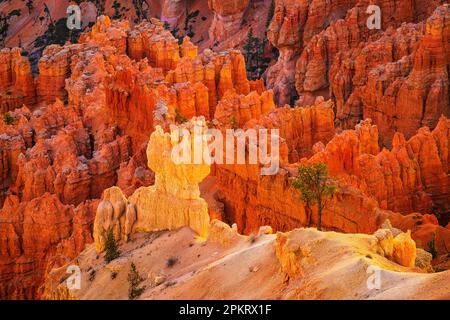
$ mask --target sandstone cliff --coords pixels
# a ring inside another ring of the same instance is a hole
[[[380,39],[361,45],[357,48],[338,54],[332,63],[329,73],[330,77],[330,92],[337,104],[337,119],[344,127],[354,125],[361,118],[371,118],[379,128],[383,145],[389,145],[395,132],[399,131],[409,138],[414,135],[417,129],[423,126],[434,128],[442,114],[449,116],[449,76],[447,71],[449,63],[449,26],[450,6],[439,6],[427,21],[416,25],[410,24],[401,26],[398,30],[388,29]]]

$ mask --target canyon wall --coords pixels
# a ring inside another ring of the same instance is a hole
[[[324,2],[319,0],[310,3],[280,0],[276,2],[276,10],[268,31],[269,40],[280,50],[280,56],[277,63],[268,72],[268,87],[273,89],[278,104],[293,103],[292,96],[298,95],[298,104],[309,104],[318,95],[329,97],[336,103],[336,118],[340,128],[351,129],[362,119],[371,118],[380,130],[383,145],[390,146],[395,131],[401,131],[408,140],[421,126],[435,127],[441,114],[449,116],[448,71],[449,15],[450,7],[440,1],[433,1],[427,5],[420,1],[405,2],[391,1],[374,1],[381,9],[381,30],[371,30],[365,25],[370,15],[367,11],[369,1],[333,1],[325,6]]]
[[[236,1],[237,0],[228,1],[208,0],[208,5],[210,9],[214,12],[214,19],[211,26],[209,30],[210,40],[211,43],[220,42],[228,38],[235,33],[239,31],[244,13],[247,8],[249,4],[250,0]]]
[[[251,120],[248,125],[255,123],[264,123],[268,128],[279,127],[281,136],[288,147],[288,161],[281,161],[281,168],[276,176],[260,176],[258,165],[218,165],[216,169],[216,181],[220,188],[215,197],[224,203],[224,219],[230,223],[236,222],[239,230],[245,233],[255,232],[261,225],[270,225],[276,230],[287,230],[306,225],[307,221],[304,205],[299,199],[299,194],[292,186],[298,163],[322,162],[327,164],[330,174],[338,178],[338,191],[325,211],[322,222],[326,228],[343,232],[360,233],[374,232],[386,218],[392,217],[396,224],[413,230],[413,237],[417,236],[421,238],[420,245],[426,248],[434,233],[441,234],[439,247],[440,252],[445,253],[450,240],[448,229],[439,226],[437,219],[429,215],[417,215],[417,221],[404,222],[397,212],[407,215],[411,212],[420,212],[424,213],[439,212],[441,217],[448,217],[449,170],[448,163],[449,120],[443,116],[433,131],[422,127],[415,136],[407,141],[400,132],[395,135],[392,150],[385,149],[381,150],[378,143],[378,129],[369,119],[357,125],[355,130],[348,130],[332,135],[323,116],[328,114],[328,125],[332,125],[333,116],[332,112],[333,104],[318,101],[316,105],[304,108],[287,109],[279,108],[262,117],[259,121]],[[309,122],[298,122],[296,114],[308,115]],[[289,121],[296,121],[294,127],[296,131],[290,132]],[[313,209],[313,225],[317,222],[317,211]],[[272,120],[272,125],[268,124],[268,119]],[[405,221],[411,221],[409,216]],[[430,229],[424,234],[426,228]]]
[[[10,111],[10,120],[0,122],[1,189],[0,232],[0,291],[3,298],[39,298],[42,292],[39,287],[50,270],[74,258],[92,241],[102,244],[108,226],[114,226],[117,239],[127,240],[133,230],[147,231],[189,225],[204,237],[208,206],[211,215],[216,213],[243,233],[256,233],[260,226],[271,225],[277,232],[307,225],[305,208],[292,184],[299,163],[324,162],[338,181],[339,190],[324,211],[323,224],[326,229],[354,233],[374,233],[388,218],[396,228],[411,232],[418,246],[424,249],[435,236],[437,254],[446,255],[450,246],[449,211],[449,149],[450,127],[448,116],[449,6],[436,1],[424,2],[379,1],[384,14],[382,31],[365,30],[367,1],[315,1],[276,0],[274,17],[268,31],[269,40],[280,50],[280,58],[267,74],[268,91],[262,79],[252,81],[247,78],[244,56],[237,49],[199,51],[193,40],[186,37],[180,42],[156,19],[136,24],[101,16],[93,27],[81,35],[78,44],[52,45],[47,47],[39,64],[39,76],[32,78],[30,65],[18,49],[3,49],[0,54],[0,105],[3,111]],[[210,169],[175,168],[163,150],[167,151],[170,125],[183,123],[196,116],[203,116],[211,128],[280,129],[280,169],[277,175],[261,176],[259,165],[211,165],[210,186],[200,198],[198,185]],[[245,20],[243,11],[255,9],[253,2],[230,2],[230,6],[209,1],[217,15],[214,36],[221,36],[226,21],[231,21],[234,28]],[[287,106],[295,91],[301,96],[293,108]],[[317,220],[317,210],[313,207],[313,226]],[[156,140],[147,145],[151,133]],[[94,223],[94,212],[98,213],[99,220]],[[164,220],[155,213],[164,212]]]
[[[39,64],[39,77],[33,79],[27,62],[18,49],[2,51],[2,60],[5,72],[1,84],[16,96],[23,96],[28,105],[14,108],[10,113],[11,122],[0,122],[1,196],[0,224],[2,231],[0,239],[6,245],[0,255],[0,268],[2,272],[1,291],[4,298],[40,298],[39,286],[51,268],[57,251],[62,251],[58,261],[75,257],[86,243],[93,241],[93,237],[80,234],[75,227],[76,212],[82,210],[83,232],[90,234],[98,200],[105,189],[117,185],[122,189],[125,197],[130,197],[137,188],[151,185],[155,180],[154,168],[148,168],[146,150],[148,138],[157,124],[167,129],[171,123],[199,115],[213,119],[217,102],[229,92],[245,99],[255,89],[270,105],[271,93],[265,93],[263,81],[249,81],[246,76],[245,65],[242,54],[234,50],[218,53],[207,51],[198,56],[197,48],[187,37],[180,45],[158,20],[140,24],[133,29],[127,21],[114,21],[102,15],[90,30],[82,34],[78,44],[52,45],[46,48]],[[37,237],[38,232],[22,232],[37,209],[43,217],[57,215],[49,220],[58,236],[41,242]],[[207,209],[204,200],[198,209],[204,214]],[[68,239],[78,244],[66,249]],[[135,196],[137,203],[149,198]],[[24,278],[23,285],[15,280]],[[203,234],[203,227],[199,226],[199,233]],[[28,242],[31,249],[24,250]],[[194,201],[188,195],[187,202]],[[158,189],[158,178],[154,188]]]

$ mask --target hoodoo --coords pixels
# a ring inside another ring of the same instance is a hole
[[[381,1],[353,0],[262,0],[228,1],[211,0],[75,1],[0,1],[0,299],[450,299],[450,5],[441,0]],[[185,302],[178,314],[215,315],[217,311]]]

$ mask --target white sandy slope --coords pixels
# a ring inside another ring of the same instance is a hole
[[[450,271],[428,274],[416,269],[403,267],[375,253],[376,241],[372,235],[320,232],[315,229],[296,229],[287,234],[290,248],[296,253],[295,258],[299,268],[295,274],[290,276],[281,271],[279,259],[276,254],[277,234],[265,234],[255,237],[241,236],[226,228],[213,236],[207,241],[197,240],[193,231],[186,227],[178,230],[133,235],[132,240],[120,246],[121,256],[107,265],[104,261],[104,253],[98,255],[93,245],[88,246],[80,256],[69,264],[77,264],[81,269],[81,290],[68,290],[64,279],[68,277],[65,267],[52,271],[45,284],[45,296],[50,299],[128,299],[128,286],[127,276],[132,261],[144,280],[141,285],[146,287],[139,299],[450,299]],[[380,268],[380,289],[370,289],[367,284],[368,278],[374,274],[367,271],[370,265]],[[177,261],[171,268],[166,262],[173,256]],[[162,284],[155,285],[155,280],[166,278]],[[117,273],[113,280],[112,273]]]

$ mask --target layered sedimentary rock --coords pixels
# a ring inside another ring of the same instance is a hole
[[[46,193],[42,196],[27,202],[20,202],[19,197],[11,195],[7,198],[3,207],[0,211],[0,279],[0,291],[3,299],[11,298],[22,299],[35,299],[39,297],[38,289],[42,282],[47,271],[65,264],[76,257],[86,244],[92,242],[91,225],[94,218],[95,204],[88,202],[75,208],[61,203],[57,196]]]
[[[417,251],[415,243],[410,237],[409,231],[406,233],[390,228],[384,228],[377,231],[373,236],[361,235],[353,235],[355,239],[352,244],[347,243],[347,245],[358,247],[360,252],[366,252],[372,259],[381,262],[379,255],[397,263],[399,265],[404,267],[413,268],[416,266],[416,261]],[[310,266],[313,259],[313,251],[320,248],[313,248],[307,245],[322,236],[314,230],[308,229],[301,229],[286,233],[278,233],[275,244],[276,254],[280,264],[280,269],[286,276],[287,280],[293,281],[300,276],[305,277],[309,272]],[[345,242],[344,238],[340,239],[340,235],[336,234],[330,234],[326,236],[331,240],[336,235],[336,240]],[[423,265],[430,265],[431,259]],[[401,271],[401,267],[396,270]],[[392,232],[396,232],[395,236]]]
[[[325,4],[324,1],[318,0],[310,2],[286,0],[279,0],[275,2],[275,10],[274,15],[268,30],[268,38],[274,46],[278,48],[280,53],[277,63],[270,68],[268,75],[268,84],[269,88],[273,88],[277,103],[282,105],[293,102],[291,96],[293,96],[295,91],[295,76],[296,78],[295,66],[298,58],[303,48],[310,40],[313,36],[323,30],[324,26],[327,26],[334,21],[344,18],[348,9],[352,8],[356,1],[335,1]],[[318,75],[322,76],[318,71]]]
[[[445,216],[447,211],[449,186],[448,169],[448,119],[443,116],[433,132],[423,127],[414,137],[407,141],[401,134],[397,134],[393,142],[394,148],[390,151],[386,149],[380,150],[378,143],[378,129],[368,120],[361,123],[353,130],[347,130],[334,136],[327,134],[333,118],[330,114],[328,123],[321,118],[311,118],[310,114],[321,114],[313,109],[324,110],[320,113],[326,116],[325,108],[319,104],[301,112],[290,109],[279,109],[261,118],[258,123],[269,123],[266,119],[273,119],[270,128],[279,127],[288,146],[290,165],[282,165],[276,176],[261,177],[255,166],[245,165],[226,166],[222,165],[217,166],[216,176],[220,191],[218,195],[224,204],[225,220],[232,222],[236,222],[239,230],[248,233],[254,231],[259,225],[270,225],[277,230],[285,230],[304,225],[306,221],[305,209],[299,199],[299,195],[291,186],[295,173],[296,162],[323,162],[327,164],[331,175],[338,177],[339,189],[323,218],[328,228],[348,232],[373,232],[388,217],[393,214],[385,209],[405,213],[417,211],[427,213],[435,210]],[[304,129],[297,131],[303,134],[293,134],[287,121],[281,122],[276,120],[278,116],[288,118],[284,114],[297,114],[308,114],[308,119],[315,119],[319,123],[303,122]],[[439,227],[437,222],[418,223],[412,235],[428,239],[435,228],[443,235],[445,228]],[[300,150],[295,149],[310,145],[310,149]],[[444,236],[442,241],[446,244],[450,239]],[[299,159],[299,156],[312,156],[308,159]],[[427,236],[418,236],[427,229]],[[403,224],[398,216],[395,223]],[[427,244],[424,240],[420,245],[427,248]],[[439,252],[445,252],[443,243]],[[435,226],[429,230],[429,223]],[[322,131],[320,125],[327,129]],[[316,131],[316,135],[309,134]]]
[[[127,40],[128,44],[128,54],[130,58],[138,60],[146,57],[152,67],[162,68],[165,72],[175,68],[178,62],[181,57],[179,47],[178,40],[171,35],[170,31],[165,29],[160,21],[155,19],[152,19],[151,23],[144,22],[136,26],[130,33],[130,35]]]
[[[396,30],[388,29],[378,41],[370,42],[350,51],[340,53],[334,61],[330,70],[330,91],[337,104],[337,119],[345,126],[351,126],[363,118],[370,118],[378,125],[381,135],[383,144],[389,145],[395,131],[399,131],[409,138],[422,126],[435,127],[441,114],[449,116],[449,77],[448,73],[449,57],[449,34],[450,8],[447,4],[437,8],[433,14],[426,22],[416,25],[404,25]]]
[[[402,134],[398,133],[394,137],[392,150],[384,149],[378,153],[378,129],[368,121],[360,123],[354,131],[347,130],[333,138],[326,147],[322,147],[310,160],[323,162],[327,163],[331,174],[336,175],[349,174],[357,176],[360,181],[358,188],[377,200],[381,208],[406,213],[415,211],[430,212],[434,205],[438,212],[444,213],[448,211],[448,194],[449,190],[448,163],[449,119],[441,117],[439,124],[432,132],[427,128],[421,128],[415,136],[406,141]]]
[[[0,124],[1,202],[6,201],[0,215],[9,218],[0,221],[0,241],[5,244],[0,260],[5,275],[1,282],[5,298],[40,297],[37,288],[52,265],[76,256],[92,238],[86,234],[92,227],[92,212],[97,211],[94,234],[98,250],[102,250],[107,231],[112,228],[117,239],[128,240],[135,232],[191,226],[201,237],[206,235],[209,223],[208,212],[236,225],[228,228],[226,237],[215,231],[211,237],[228,246],[239,241],[236,231],[261,234],[260,225],[271,225],[274,230],[284,231],[307,225],[305,209],[297,191],[291,187],[298,163],[326,162],[331,174],[338,178],[339,190],[323,213],[324,229],[346,232],[372,233],[388,219],[403,232],[409,230],[418,247],[428,249],[433,240],[438,254],[444,256],[450,246],[450,229],[446,228],[449,205],[449,120],[437,113],[445,113],[448,94],[447,6],[441,6],[425,24],[418,21],[429,16],[437,3],[414,2],[417,17],[411,14],[410,3],[392,6],[392,1],[383,1],[383,26],[398,26],[403,19],[417,23],[382,31],[364,32],[366,1],[360,1],[355,10],[355,1],[305,2],[276,0],[276,14],[269,31],[269,39],[281,49],[280,61],[269,74],[269,83],[274,89],[266,91],[262,80],[248,81],[243,54],[235,50],[198,52],[197,48],[187,36],[180,44],[157,19],[137,25],[102,17],[92,29],[81,36],[79,44],[49,47],[45,52],[38,80],[38,105],[11,111],[12,124]],[[261,177],[259,165],[213,165],[209,178],[211,193],[200,198],[198,184],[210,171],[206,166],[173,166],[169,150],[173,142],[165,131],[175,122],[180,123],[198,115],[205,116],[210,126],[222,129],[280,129],[279,173]],[[414,245],[407,233],[383,231],[376,235],[385,257],[412,268]],[[51,241],[34,241],[36,232],[21,233],[33,219],[34,210],[50,216],[48,228],[56,235]],[[17,88],[15,72],[7,66],[17,63],[22,79],[28,79],[26,63],[14,50],[7,54],[5,86]],[[273,99],[286,102],[295,84],[295,74],[301,98],[294,108],[276,108]],[[419,122],[417,111],[411,119],[396,107],[409,103],[416,108],[421,98],[427,108]],[[17,92],[31,90],[32,81],[22,81]],[[147,153],[144,144],[157,125],[161,126],[154,134]],[[356,129],[343,131],[334,128],[334,110],[340,127]],[[78,226],[76,210],[83,210],[82,228]],[[416,260],[428,261],[425,253],[418,250]],[[315,96],[326,95],[329,85],[331,102]],[[19,250],[32,242],[34,247],[24,253]],[[395,111],[393,115],[378,105],[384,105]],[[317,220],[317,210],[313,207],[313,226]],[[22,286],[15,283],[23,277],[27,278]],[[103,199],[97,209],[97,200],[103,192]],[[220,205],[207,207],[205,200]],[[366,115],[374,119],[360,122]],[[440,213],[440,221],[430,213]]]
[[[205,50],[201,55],[197,55],[197,47],[192,44],[187,36],[179,46],[174,37],[165,29],[159,21],[153,19],[151,23],[141,23],[130,31],[122,24],[112,23],[107,20],[102,20],[98,22],[105,25],[95,33],[95,37],[107,43],[109,38],[110,25],[119,28],[124,27],[123,32],[127,32],[128,54],[138,62],[130,61],[127,57],[123,56],[118,59],[107,59],[110,74],[105,79],[106,92],[106,105],[110,110],[111,118],[116,120],[124,131],[133,138],[133,148],[137,150],[145,142],[145,138],[153,129],[153,117],[157,109],[165,108],[164,119],[174,121],[177,116],[182,116],[188,119],[194,116],[203,116],[207,119],[212,119],[218,102],[228,90],[234,90],[240,94],[248,94],[252,91],[257,91],[260,95],[264,89],[264,84],[261,80],[251,81],[247,80],[244,57],[237,49],[214,54],[211,50]],[[82,42],[90,43],[92,35],[84,36]],[[107,35],[102,35],[101,30]],[[142,58],[147,58],[147,62]]]
[[[187,1],[185,0],[165,0],[167,1],[163,1],[163,4],[161,16],[161,21],[166,22],[167,22],[172,26],[176,26],[176,25],[181,17],[186,13],[187,9]]]
[[[146,163],[146,157],[132,157],[132,139],[123,133],[122,122],[118,123],[111,118],[112,113],[106,104],[105,84],[112,65],[121,60],[114,48],[115,43],[94,27],[96,40],[89,38],[83,44],[48,47],[40,67],[42,71],[38,79],[38,96],[42,105],[32,112],[26,107],[11,112],[12,123],[1,124],[2,136],[2,185],[1,204],[7,195],[17,202],[17,206],[5,205],[1,215],[5,217],[15,214],[21,208],[29,205],[32,209],[44,200],[46,204],[41,210],[44,215],[49,210],[56,210],[53,214],[59,215],[59,211],[67,212],[67,224],[71,227],[75,214],[74,208],[65,205],[84,206],[91,199],[99,198],[103,190],[115,184],[120,180],[120,184],[125,190],[149,184],[153,179],[147,167],[142,167],[141,162]],[[1,282],[5,298],[39,297],[38,287],[48,270],[47,263],[56,255],[60,237],[40,247],[40,242],[36,240],[35,249],[13,255],[11,251],[5,250],[0,257],[1,266],[16,266]],[[1,241],[8,243],[17,238],[11,231],[23,229],[28,223],[22,214],[15,219],[15,230],[1,233]],[[69,237],[64,224],[53,221],[56,234],[62,233],[61,240]],[[19,235],[18,247],[22,241],[34,241],[34,235]],[[83,248],[84,242],[70,252],[70,257],[75,256]],[[28,277],[23,285],[16,285],[17,279]],[[149,77],[148,72],[143,67],[141,78]],[[91,230],[92,218],[85,225],[86,230]],[[58,98],[64,98],[67,92],[67,106]],[[0,221],[2,226],[7,226],[9,219]],[[130,173],[129,177],[119,179],[125,172]],[[85,237],[86,242],[92,241],[92,237]],[[34,261],[25,268],[26,261]],[[46,106],[45,101],[55,101]],[[96,210],[90,207],[89,213]],[[107,34],[112,29],[105,29]],[[128,65],[132,65],[127,57]],[[11,202],[6,198],[5,203]]]
[[[24,104],[32,107],[36,101],[36,91],[33,77],[32,77],[30,64],[27,58],[22,56],[19,48],[10,49],[5,48],[0,51],[0,112],[1,114],[17,108],[21,108]]]
[[[238,50],[231,50],[219,53],[215,53],[210,50],[205,50],[201,55],[195,56],[183,57],[174,70],[168,72],[166,76],[166,81],[171,84],[181,84],[177,86],[174,85],[175,90],[180,91],[179,88],[194,92],[196,98],[199,91],[204,92],[206,87],[208,93],[200,93],[201,101],[198,101],[198,98],[192,99],[195,103],[195,107],[184,107],[185,103],[182,99],[178,99],[178,105],[183,108],[182,113],[189,117],[202,115],[208,118],[213,118],[215,113],[217,102],[223,98],[227,91],[232,90],[239,94],[243,94],[247,95],[252,91],[257,91],[260,95],[264,89],[264,85],[261,80],[251,81],[247,79],[244,56]],[[189,83],[195,84],[193,88]],[[203,86],[197,84],[202,82]],[[184,83],[188,85],[180,85]],[[205,111],[208,107],[208,112]]]
[[[281,108],[276,108],[273,112],[265,114],[257,120],[253,119],[246,123],[244,127],[249,127],[276,128],[280,129],[280,136],[285,139],[288,147],[289,155],[289,163],[296,163],[300,158],[312,155],[312,148],[316,142],[321,142],[325,144],[332,139],[335,134],[333,109],[334,105],[330,100],[326,101],[320,97],[311,105],[299,107],[293,109],[288,106]]]
[[[111,229],[116,240],[128,240],[132,232],[148,232],[163,229],[173,229],[188,226],[201,236],[205,238],[208,234],[209,221],[208,208],[206,201],[200,197],[199,183],[209,174],[210,168],[208,164],[185,163],[175,164],[172,151],[184,138],[178,137],[178,128],[170,133],[164,133],[161,127],[157,127],[150,137],[147,149],[148,166],[155,174],[155,185],[139,188],[127,199],[119,188],[115,187],[105,190],[101,201],[98,207],[94,225],[94,231],[93,235],[95,242],[97,252],[104,251],[107,234]],[[189,124],[185,124],[182,128],[187,128],[193,135],[194,131],[191,126],[198,125],[198,120],[205,129],[204,120],[194,118]],[[196,146],[190,144],[188,147],[194,155]]]
[[[72,50],[78,47],[62,47],[58,45],[51,45],[45,49],[42,57],[39,61],[39,76],[37,79],[37,93],[39,101],[42,101],[46,103],[53,103],[56,98],[63,101],[67,99],[67,93],[65,89],[65,81],[68,77],[70,73],[70,56],[75,53]]]
[[[210,42],[213,44],[221,41],[229,37],[235,33],[239,30],[244,13],[248,6],[250,1],[249,0],[237,1],[236,0],[228,1],[208,0],[208,5],[210,9],[214,12],[214,19],[211,26],[209,30]]]
[[[158,91],[154,83],[163,79],[161,70],[151,68],[145,61],[136,63],[126,58],[113,62],[114,70],[107,77],[105,83],[106,103],[110,110],[110,117],[116,121],[122,129],[130,135],[133,139],[133,145],[135,149],[139,148],[153,129],[153,118],[156,105],[161,98],[158,95]]]
[[[272,90],[264,91],[259,95],[257,91],[253,91],[246,95],[239,95],[233,90],[228,90],[218,104],[215,111],[214,118],[219,124],[221,126],[234,128],[243,127],[248,122],[253,119],[256,120],[258,119],[267,113],[275,109]]]
[[[1,290],[3,298],[40,298],[38,289],[45,275],[52,267],[60,265],[73,258],[84,248],[84,244],[92,241],[91,230],[96,204],[88,199],[99,197],[104,188],[116,184],[116,171],[122,162],[128,160],[130,144],[129,137],[117,137],[117,127],[108,132],[103,131],[104,139],[101,145],[93,150],[91,137],[73,108],[66,107],[59,101],[32,114],[25,108],[16,110],[13,114],[15,122],[2,132],[2,167],[3,179],[2,208],[0,212],[0,240],[3,244],[0,256]],[[3,206],[3,197],[7,196]]]
[[[1,183],[0,204],[2,205],[9,188],[17,177],[19,169],[17,161],[18,157],[31,145],[32,137],[32,133],[29,128],[25,128],[23,136],[18,134],[18,132],[14,126],[5,124],[2,122],[0,125],[0,129],[2,133],[0,136],[0,151],[1,159],[0,163],[1,179]],[[29,109],[21,108],[9,113],[14,121],[24,121],[26,118],[22,116],[22,112],[29,115]]]
[[[117,129],[111,128],[101,147],[95,149],[96,154],[92,156],[93,152],[89,134],[74,109],[66,107],[59,101],[40,111],[43,113],[37,118],[32,117],[30,121],[24,120],[17,129],[19,133],[30,129],[33,134],[33,145],[28,150],[17,157],[16,162],[18,168],[14,182],[11,186],[10,191],[19,196],[21,200],[28,201],[41,196],[47,192],[58,195],[62,202],[66,204],[77,204],[91,198],[99,197],[103,187],[114,183],[116,179],[115,170],[119,168],[120,164],[129,159],[130,142],[128,137],[118,137]]]
[[[400,131],[409,139],[422,125],[434,128],[441,114],[449,116],[448,87],[448,20],[449,5],[440,5],[442,1],[433,1],[426,6],[421,0],[393,5],[391,1],[380,1],[376,3],[365,1],[335,1],[325,4],[322,0],[307,2],[276,1],[276,9],[268,33],[269,40],[281,51],[278,61],[268,72],[268,87],[273,89],[278,104],[293,103],[290,97],[299,98],[300,104],[309,104],[319,95],[330,96],[336,103],[336,117],[343,128],[353,128],[360,120],[371,118],[380,129],[383,144],[389,146],[395,131]],[[370,4],[377,4],[381,10],[381,29],[366,27],[371,13],[366,11]]]

